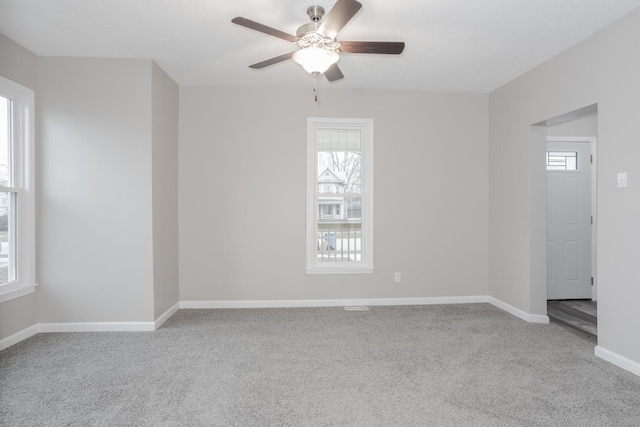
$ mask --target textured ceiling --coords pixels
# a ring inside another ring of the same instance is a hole
[[[260,70],[249,69],[248,65],[294,50],[288,42],[235,25],[230,22],[233,17],[242,16],[292,34],[301,25],[309,22],[305,12],[308,6],[318,4],[329,10],[335,0],[0,0],[0,32],[38,55],[51,56],[140,58],[152,58],[179,84],[185,86],[236,86],[309,87],[312,78],[291,60]],[[363,7],[339,35],[339,40],[390,41],[406,41],[405,51],[399,56],[342,54],[339,64],[346,77],[330,84],[324,78],[318,84],[339,88],[370,88],[456,92],[489,92],[545,61],[640,6],[639,0],[361,0]]]

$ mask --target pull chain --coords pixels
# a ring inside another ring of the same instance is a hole
[[[314,73],[314,86],[313,90],[314,94],[314,99],[316,103],[318,102],[318,98],[317,83],[317,74],[319,73]]]

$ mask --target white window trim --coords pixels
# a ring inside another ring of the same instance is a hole
[[[0,95],[13,101],[13,143],[12,150],[14,158],[14,186],[10,188],[0,187],[0,191],[16,191],[19,199],[16,218],[17,226],[17,245],[17,280],[0,286],[0,303],[32,293],[37,285],[35,271],[35,196],[34,147],[35,125],[34,115],[35,111],[34,94],[32,90],[10,80],[0,76]]]
[[[307,232],[306,247],[307,261],[306,270],[307,274],[334,274],[373,273],[374,269],[373,256],[373,177],[373,119],[366,119],[356,118],[352,119],[311,117],[307,119],[307,215],[306,224]],[[364,214],[362,220],[362,262],[318,262],[315,245],[317,233],[316,209],[315,196],[316,198],[317,162],[316,131],[323,128],[328,129],[344,128],[349,129],[357,128],[361,130],[362,140],[361,151],[362,155],[361,170],[362,181],[361,192]]]

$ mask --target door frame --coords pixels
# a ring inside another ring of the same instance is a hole
[[[588,143],[590,144],[592,160],[591,163],[591,214],[592,218],[591,237],[591,274],[592,280],[591,295],[592,301],[597,301],[597,225],[597,141],[597,137],[568,137],[546,136],[547,148],[549,142],[569,142]]]

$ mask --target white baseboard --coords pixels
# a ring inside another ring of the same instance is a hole
[[[440,297],[418,298],[383,298],[361,299],[335,299],[313,300],[223,300],[201,301],[180,301],[180,309],[201,309],[242,308],[283,308],[322,307],[367,306],[421,305],[450,304],[479,303],[484,303],[488,302],[488,296],[467,296],[465,297]]]
[[[0,341],[0,351],[18,343],[39,333],[56,333],[79,332],[127,332],[154,331],[157,329],[156,324],[159,326],[178,310],[178,304],[177,304],[161,316],[154,322],[95,322],[73,323],[42,323],[36,324],[1,340]]]
[[[110,332],[133,331],[155,331],[155,322],[80,322],[78,323],[39,323],[39,332],[44,333],[73,332]]]
[[[39,333],[39,325],[37,324],[22,330],[10,336],[0,340],[0,351],[1,351],[9,347],[29,338]]]
[[[155,320],[154,325],[155,329],[157,329],[169,319],[174,314],[178,311],[180,307],[180,303],[178,302]]]
[[[536,315],[525,312],[504,302],[493,297],[488,297],[488,302],[493,305],[517,317],[530,323],[534,323],[549,324],[549,317],[545,315]]]
[[[371,306],[416,305],[482,303],[489,303],[521,319],[531,323],[550,323],[547,315],[532,315],[490,296],[480,295],[478,296],[452,297],[401,298],[344,299],[306,300],[223,300],[201,301],[180,301],[180,309],[213,309],[260,308],[317,307]]]
[[[179,303],[175,304],[153,322],[90,322],[56,323],[39,323],[39,332],[44,333],[71,332],[98,332],[143,331],[154,331],[173,315],[177,312],[180,307]]]
[[[30,327],[0,341],[0,351],[38,333],[73,332],[144,331],[154,331],[180,309],[263,308],[312,307],[379,306],[460,304],[475,303],[489,303],[523,320],[533,323],[549,323],[549,317],[540,315],[532,315],[492,297],[485,295],[475,296],[447,297],[401,298],[342,299],[302,300],[224,300],[202,301],[181,301],[173,306],[152,322],[93,322],[71,323],[41,323]],[[601,358],[608,360],[606,356]]]
[[[616,353],[606,349],[600,346],[596,346],[594,352],[595,355],[600,358],[619,367],[632,373],[640,377],[640,363],[627,358]]]

